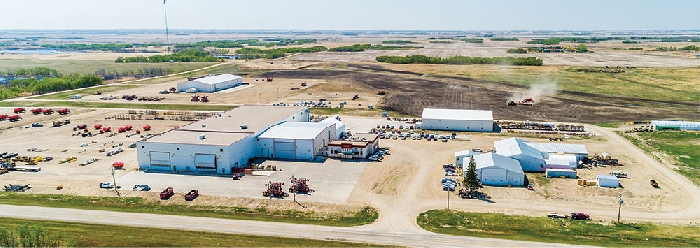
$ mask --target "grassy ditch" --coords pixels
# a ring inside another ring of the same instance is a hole
[[[643,223],[625,223],[621,224],[586,221],[578,221],[567,219],[554,219],[546,217],[531,217],[484,213],[472,213],[442,210],[431,210],[420,214],[417,218],[417,223],[423,228],[429,231],[444,234],[452,235],[497,238],[517,240],[586,245],[613,246],[634,246],[657,247],[680,246],[700,246],[700,226],[684,226],[662,225]]]
[[[124,212],[159,214],[170,215],[179,215],[241,220],[250,220],[333,226],[357,226],[372,223],[379,217],[376,208],[366,207],[351,212],[325,213],[295,210],[275,210],[264,208],[249,208],[233,206],[206,206],[171,204],[163,203],[159,201],[150,201],[137,197],[92,197],[69,195],[37,194],[5,193],[0,193],[0,203],[7,204],[29,206],[40,206],[62,208],[72,208],[94,210],[102,210]]]
[[[700,187],[700,149],[697,149],[700,144],[700,133],[696,132],[674,131],[659,131],[657,132],[641,132],[632,134],[628,134],[621,132],[616,133],[626,139],[653,157],[655,152],[661,152],[673,158],[675,164],[678,172],[686,177]]]
[[[0,218],[0,229],[13,230],[22,225],[36,226],[38,225],[49,230],[62,232],[66,239],[72,241],[71,245],[79,247],[282,247],[369,247],[367,244],[295,238],[288,238],[234,234],[236,235],[210,232],[187,231],[153,228],[106,225],[64,222],[27,220],[11,218]]]
[[[0,103],[0,107],[68,107],[91,108],[112,108],[135,109],[169,110],[209,111],[228,111],[238,106],[231,105],[194,104],[153,104],[131,103],[101,102],[71,101],[13,101],[15,102],[2,101]]]

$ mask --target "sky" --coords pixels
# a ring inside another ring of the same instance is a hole
[[[700,30],[700,0],[534,0],[364,0],[167,0],[168,25],[170,29],[281,30],[513,30]],[[0,31],[10,29],[162,29],[165,25],[163,0],[0,0]]]

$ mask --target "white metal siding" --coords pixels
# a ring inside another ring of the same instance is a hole
[[[486,167],[488,168],[484,168],[480,169],[480,173],[481,175],[480,180],[482,184],[487,185],[500,186],[504,186],[508,184],[506,176],[506,170],[496,167]]]
[[[423,119],[422,122],[421,128],[429,130],[438,130],[461,131],[486,132],[493,132],[493,121],[481,120],[452,120],[430,119]]]
[[[195,157],[194,161],[195,165],[198,170],[205,169],[216,169],[216,155],[212,154],[195,154]]]
[[[170,153],[168,152],[151,151],[149,154],[150,158],[150,163],[151,165],[160,166],[170,166],[171,164],[170,157]]]
[[[279,141],[275,140],[274,143],[274,158],[283,159],[295,159],[295,150],[294,141]]]

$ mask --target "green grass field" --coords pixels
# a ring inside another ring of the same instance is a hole
[[[431,210],[420,214],[417,218],[417,223],[423,228],[429,231],[443,234],[463,236],[469,236],[543,242],[614,247],[627,246],[656,247],[685,246],[695,247],[700,246],[700,226],[682,226],[639,223],[626,223],[620,224],[591,221],[579,221],[567,219],[556,219],[545,217],[532,217],[485,213],[475,213],[441,210]]]
[[[53,231],[61,231],[66,239],[72,240],[74,246],[81,247],[370,247],[366,244],[332,241],[327,241],[307,239],[260,236],[206,232],[137,227],[106,225],[48,221],[41,221],[10,218],[0,218],[0,229],[13,230],[18,226],[25,224],[31,226],[39,225]],[[378,245],[371,245],[372,248]]]
[[[6,58],[0,57],[0,70],[5,71],[8,69],[46,67],[58,70],[59,73],[66,74],[76,73],[83,74],[93,74],[100,69],[104,69],[107,71],[117,71],[121,73],[127,71],[135,71],[146,68],[161,68],[165,69],[170,68],[176,73],[204,67],[217,63],[201,63],[197,62],[181,63],[115,63],[114,60],[85,60],[77,58],[53,59],[28,59]]]
[[[670,131],[660,131],[658,132],[642,132],[631,134],[627,134],[619,132],[617,133],[650,155],[656,152],[662,152],[670,156],[676,161],[677,171],[689,179],[700,187],[700,148],[700,132]],[[654,146],[649,146],[646,142],[651,142]]]
[[[201,111],[227,111],[238,106],[230,105],[195,104],[144,104],[136,102],[132,103],[98,102],[74,101],[20,101],[10,102],[4,101],[0,103],[0,107],[69,107],[92,108],[113,108],[136,109],[167,110],[178,110]]]
[[[39,206],[63,208],[70,208],[127,212],[173,215],[180,215],[242,220],[251,220],[334,226],[357,226],[372,223],[379,217],[376,209],[369,207],[360,208],[353,212],[333,213],[325,213],[296,210],[275,210],[263,208],[249,208],[233,206],[205,206],[169,204],[158,201],[150,201],[137,197],[92,197],[69,195],[33,194],[10,193],[0,192],[0,203],[5,204],[32,206]]]

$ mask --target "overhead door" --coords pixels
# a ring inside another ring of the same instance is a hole
[[[151,151],[149,154],[150,160],[150,164],[153,166],[170,166],[170,154],[169,152],[165,152]]]
[[[293,141],[275,141],[274,144],[274,149],[275,151],[274,156],[275,158],[286,159],[294,159],[295,150]]]
[[[195,165],[197,169],[207,169],[216,170],[216,156],[213,154],[195,154]]]
[[[482,169],[481,172],[481,180],[482,184],[489,185],[507,185],[505,170],[495,168],[493,169]]]

